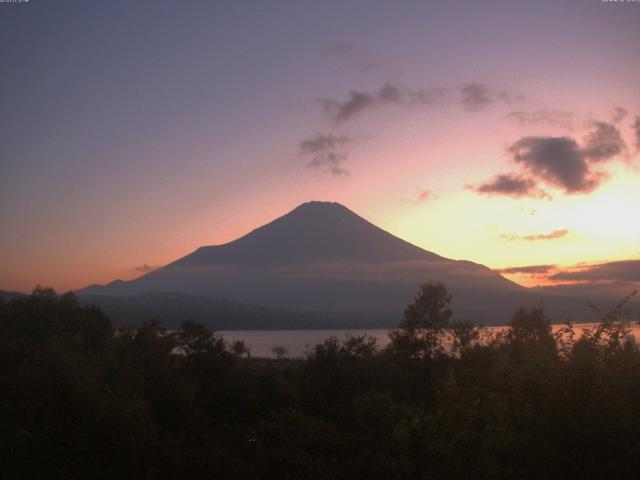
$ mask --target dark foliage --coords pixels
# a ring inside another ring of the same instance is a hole
[[[600,317],[600,325],[577,339],[571,323],[554,335],[542,309],[516,311],[509,329],[496,336],[468,323],[450,323],[450,296],[442,284],[423,285],[387,349],[378,350],[370,337],[354,337],[342,343],[333,337],[309,350],[303,359],[290,359],[281,351],[277,360],[251,358],[246,344],[228,342],[201,324],[186,321],[178,331],[165,331],[157,321],[150,320],[138,328],[114,330],[100,309],[79,304],[72,294],[57,296],[52,290],[37,288],[31,296],[0,303],[0,474],[1,478],[94,479],[213,479],[360,479],[451,478],[496,479],[635,478],[640,468],[640,352],[628,329],[622,306]]]

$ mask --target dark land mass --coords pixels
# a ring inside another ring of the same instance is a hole
[[[200,322],[215,330],[264,330],[366,328],[385,328],[393,325],[387,321],[373,320],[355,315],[328,313],[252,305],[200,296],[174,293],[149,293],[136,295],[119,297],[92,295],[84,295],[79,297],[82,303],[99,305],[116,327],[139,325],[146,320],[156,318],[162,320],[163,325],[171,329],[176,328],[186,320],[192,320]]]
[[[309,349],[303,358],[253,359],[243,343],[229,343],[202,324],[189,321],[169,333],[157,321],[148,321],[135,328],[115,330],[101,309],[81,304],[72,293],[59,296],[47,289],[37,289],[33,295],[0,301],[0,471],[6,479],[221,479],[458,479],[635,479],[640,468],[640,351],[619,311],[603,315],[597,328],[573,342],[569,328],[560,336],[552,336],[549,321],[540,309],[520,309],[511,314],[510,329],[497,335],[452,319],[449,298],[443,286],[425,285],[418,296],[399,316],[403,319],[385,350],[376,349],[375,340],[364,336],[339,342],[333,337]],[[443,346],[452,340],[452,352]]]
[[[80,298],[101,305],[117,324],[131,323],[150,316],[156,316],[171,324],[191,318],[215,328],[245,329],[390,327],[398,323],[398,312],[413,299],[419,283],[442,281],[452,293],[456,318],[486,325],[505,325],[516,307],[523,305],[543,305],[554,321],[561,322],[569,315],[579,321],[593,321],[593,316],[586,305],[585,298],[607,306],[613,305],[618,298],[595,291],[585,297],[576,289],[561,294],[552,289],[528,289],[506,279],[488,267],[468,261],[447,259],[402,240],[379,228],[338,203],[310,202],[228,244],[202,247],[170,264],[132,281],[115,281],[104,286],[92,285],[76,292]]]

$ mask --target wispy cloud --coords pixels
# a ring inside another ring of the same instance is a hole
[[[558,127],[570,130],[573,128],[574,118],[574,112],[561,110],[538,110],[530,112],[524,111],[513,111],[506,115],[506,118],[522,126],[535,126],[544,124]]]
[[[476,112],[484,110],[488,106],[497,102],[501,102],[509,105],[525,99],[523,94],[513,94],[506,92],[498,92],[481,83],[471,83],[460,87],[462,105],[465,110],[472,112]]]
[[[510,241],[535,241],[552,240],[561,238],[566,236],[570,232],[566,229],[558,229],[560,230],[555,230],[549,233],[543,234],[518,235],[512,234],[502,234],[500,237],[503,239]]]
[[[366,71],[380,67],[380,62],[370,53],[368,51],[349,42],[337,42],[326,46],[322,49],[322,53],[329,56],[345,58],[354,64],[360,71]]]
[[[588,282],[613,281],[640,282],[640,260],[625,260],[591,265],[579,266],[557,272],[549,277],[550,280],[555,281]]]
[[[640,286],[640,260],[635,259],[609,262],[603,262],[596,264],[579,264],[563,267],[556,265],[541,265],[519,266],[496,269],[499,273],[507,275],[515,275],[518,280],[526,283],[556,289],[555,291],[582,297],[586,295],[608,295],[623,296]]]
[[[632,291],[640,289],[640,260],[635,259],[593,264],[578,264],[570,266],[544,265],[519,266],[496,269],[499,273],[514,277],[518,283],[545,289],[565,295],[569,295],[578,298],[610,297],[619,300]]]
[[[343,135],[329,134],[317,134],[310,138],[301,141],[299,145],[299,152],[302,154],[313,154],[324,153],[329,150],[333,150],[349,143],[353,140],[349,136],[342,134]]]
[[[635,146],[638,151],[640,151],[640,115],[636,116],[636,117],[632,127],[634,132],[635,140]]]
[[[498,102],[510,104],[523,100],[523,95],[515,95],[510,93],[496,91],[484,84],[478,83],[470,83],[454,89],[447,87],[437,86],[414,89],[404,87],[388,82],[377,91],[353,90],[349,93],[347,99],[325,98],[321,100],[325,112],[330,115],[337,124],[344,123],[365,112],[384,106],[408,106],[417,105],[430,106],[444,101],[452,91],[458,90],[460,97],[460,104],[464,110],[471,112],[478,112],[484,110],[487,106]]]
[[[622,122],[627,116],[629,112],[624,108],[619,106],[614,108],[614,111],[612,117],[612,123],[616,124]]]
[[[462,97],[462,103],[465,109],[471,111],[477,111],[482,109],[493,102],[488,88],[482,84],[469,84],[464,86],[460,89]]]
[[[594,130],[587,135],[585,139],[585,144],[582,153],[585,158],[595,161],[608,160],[617,155],[623,152],[626,147],[625,143],[618,129],[612,124],[604,122],[595,122]]]
[[[347,99],[342,101],[332,98],[326,98],[321,101],[325,112],[330,115],[337,124],[342,124],[365,112],[382,106],[399,105],[432,105],[442,100],[447,93],[447,89],[435,87],[429,89],[413,90],[404,88],[391,83],[387,83],[377,91],[373,92],[355,90],[350,92]]]
[[[347,154],[339,154],[332,152],[328,152],[328,153],[316,156],[307,164],[309,167],[318,169],[336,176],[346,176],[351,175],[349,171],[342,167],[342,163],[347,159]]]
[[[474,191],[480,194],[491,195],[502,195],[516,198],[525,197],[531,197],[544,198],[548,196],[544,191],[539,188],[534,180],[520,175],[512,174],[499,174],[492,179],[484,183],[476,185],[467,185],[466,188]]]
[[[528,266],[521,266],[504,268],[495,270],[499,273],[504,274],[515,274],[519,273],[526,274],[546,274],[556,269],[556,265],[532,265]]]
[[[348,176],[350,172],[343,167],[343,163],[348,157],[347,153],[343,150],[345,146],[354,140],[346,134],[338,135],[330,133],[328,134],[317,134],[314,136],[303,140],[299,143],[298,152],[300,156],[311,157],[307,164],[308,167],[338,176]]]

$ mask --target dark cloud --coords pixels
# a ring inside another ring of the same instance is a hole
[[[467,188],[481,194],[492,195],[503,195],[517,198],[524,197],[531,197],[542,198],[548,195],[538,188],[535,181],[529,178],[513,174],[499,174],[489,181],[485,183],[477,185],[467,185]]]
[[[149,266],[148,264],[144,264],[140,266],[139,266],[134,269],[136,272],[143,273],[147,273],[156,269],[156,267]]]
[[[521,164],[533,175],[552,185],[564,189],[567,193],[589,192],[595,189],[603,179],[602,175],[591,172],[584,155],[576,141],[568,137],[524,137],[510,146],[508,150],[514,161]]]
[[[351,91],[347,100],[340,101],[333,98],[323,99],[322,104],[324,109],[338,124],[343,123],[360,114],[365,111],[381,106],[388,105],[413,105],[417,104],[428,105],[433,104],[441,100],[447,94],[447,89],[435,87],[425,90],[410,90],[388,83],[376,92],[356,91]]]
[[[567,235],[569,231],[565,229],[554,230],[554,231],[547,234],[534,234],[521,236],[519,235],[512,235],[502,234],[501,237],[502,238],[509,241],[519,241],[521,240],[532,241],[551,240],[561,238]]]
[[[634,131],[635,137],[635,145],[637,150],[640,151],[640,115],[636,116],[636,117],[632,127]]]
[[[307,164],[307,166],[337,176],[346,176],[350,174],[342,165],[347,158],[347,154],[339,150],[354,140],[346,135],[338,135],[331,133],[329,134],[318,134],[300,142],[298,149],[300,156],[312,156],[311,160]]]
[[[595,122],[593,130],[586,136],[582,148],[575,139],[568,137],[532,136],[524,137],[513,143],[507,150],[514,162],[524,169],[527,177],[515,173],[499,175],[489,182],[473,188],[477,193],[498,194],[516,197],[533,196],[541,191],[533,190],[534,180],[562,189],[566,193],[589,193],[598,187],[607,177],[605,173],[594,169],[593,165],[611,160],[624,151],[626,146],[618,130],[614,125],[604,122]],[[638,132],[640,135],[640,120],[638,120]]]
[[[585,144],[583,150],[583,155],[590,160],[595,161],[607,160],[621,153],[625,148],[625,143],[619,131],[614,125],[603,122],[596,122],[594,130],[587,135],[585,139]]]
[[[640,282],[640,260],[626,260],[624,261],[618,261],[586,266],[582,266],[558,272],[548,277],[550,280],[557,281],[591,282],[606,281]]]
[[[546,274],[556,269],[556,265],[534,265],[530,266],[510,267],[509,268],[497,269],[496,272],[503,274],[514,274],[518,273],[531,274]]]
[[[471,187],[476,193],[503,195],[515,197],[532,196],[546,196],[542,190],[534,189],[535,181],[561,189],[567,194],[588,193],[596,189],[608,177],[604,172],[594,169],[594,165],[610,161],[627,149],[618,129],[612,123],[594,122],[592,131],[585,136],[583,147],[572,137],[530,136],[521,138],[508,147],[507,151],[511,156],[513,161],[524,169],[519,173],[511,173],[499,175],[489,182]],[[529,120],[530,116],[521,112],[511,112],[512,118]],[[640,116],[634,125],[640,145]]]
[[[539,110],[531,112],[521,111],[514,111],[506,115],[506,118],[515,122],[523,126],[527,126],[545,124],[556,126],[567,129],[571,129],[574,121],[574,114],[572,111],[554,110]]]

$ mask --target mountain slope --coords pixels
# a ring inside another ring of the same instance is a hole
[[[4,300],[5,301],[9,301],[15,299],[21,298],[27,295],[27,294],[19,292],[11,291],[0,290],[0,299]]]
[[[79,297],[82,303],[99,305],[116,327],[139,325],[146,320],[160,318],[164,327],[171,329],[177,328],[186,320],[193,320],[203,323],[216,330],[271,330],[306,329],[385,327],[390,325],[384,322],[373,324],[357,317],[338,316],[319,312],[311,312],[280,308],[251,305],[206,297],[182,294],[158,292],[139,295],[117,296],[84,295]]]
[[[176,267],[223,265],[279,266],[295,264],[305,264],[328,261],[371,262],[421,260],[444,260],[440,256],[424,250],[396,237],[368,222],[340,204],[324,202],[309,202],[301,205],[287,214],[265,225],[234,241],[224,245],[203,247],[169,265]]]
[[[91,286],[79,291],[78,295],[129,296],[163,292],[206,297],[262,306],[324,313],[375,322],[386,321],[391,327],[400,319],[404,308],[413,298],[420,282],[442,281],[454,295],[453,308],[457,318],[464,318],[488,324],[503,324],[518,305],[536,302],[539,297],[488,268],[472,262],[451,260],[422,249],[396,237],[365,220],[343,206],[335,203],[310,202],[232,242],[223,245],[201,247],[194,252],[160,269],[128,282],[117,281],[105,286]]]

